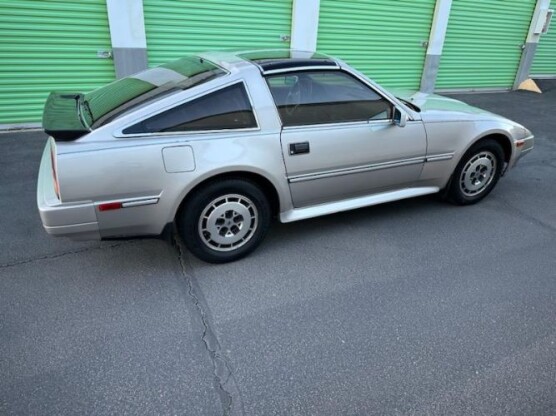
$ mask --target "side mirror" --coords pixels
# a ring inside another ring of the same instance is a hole
[[[406,113],[401,111],[399,108],[395,107],[394,108],[393,123],[398,126],[401,127],[405,127],[408,119],[408,117]]]

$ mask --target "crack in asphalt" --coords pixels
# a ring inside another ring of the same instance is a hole
[[[556,228],[555,226],[536,217],[527,212],[526,212],[512,204],[511,201],[502,196],[498,196],[498,198],[502,203],[504,207],[508,208],[508,213],[526,221],[528,221],[552,233],[556,233]]]
[[[51,254],[38,257],[31,258],[0,264],[0,269],[18,266],[20,265],[27,264],[43,260],[53,259],[86,252],[98,250],[109,249],[132,243],[134,241],[125,241],[113,244],[94,247],[89,247],[58,253]]]
[[[218,390],[223,409],[223,414],[227,416],[244,414],[240,393],[230,364],[228,360],[222,353],[222,349],[211,323],[208,314],[208,308],[197,283],[191,266],[185,255],[186,251],[180,238],[175,231],[172,235],[172,244],[177,251],[179,261],[181,268],[181,273],[187,285],[187,294],[192,300],[203,328],[201,338],[208,353],[213,367],[213,372],[215,379],[215,384]]]

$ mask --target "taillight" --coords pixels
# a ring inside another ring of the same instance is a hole
[[[58,199],[61,200],[60,193],[58,178],[57,173],[57,160],[54,147],[51,147],[51,163],[54,186],[54,188],[55,192]]]

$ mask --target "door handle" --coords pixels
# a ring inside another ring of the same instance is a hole
[[[302,142],[298,143],[290,143],[289,148],[289,153],[290,155],[301,154],[306,154],[310,152],[310,147],[309,142]]]

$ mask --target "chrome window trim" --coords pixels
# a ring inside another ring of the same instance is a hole
[[[252,131],[260,131],[261,129],[258,116],[254,106],[252,97],[244,79],[234,80],[227,83],[218,85],[213,88],[183,100],[181,100],[147,115],[135,121],[128,123],[116,130],[113,137],[120,138],[133,138],[158,136],[195,135],[221,132]],[[157,115],[173,109],[179,106],[203,97],[223,89],[236,85],[237,84],[242,84],[247,95],[252,112],[255,119],[256,127],[222,129],[167,132],[142,133],[128,134],[122,133],[125,129]]]
[[[424,155],[417,157],[386,162],[377,163],[369,165],[337,169],[316,173],[305,174],[288,177],[288,181],[291,183],[296,183],[314,180],[327,178],[347,175],[368,172],[378,170],[424,163],[426,159]]]
[[[336,70],[341,69],[339,65],[336,62],[335,65],[304,66],[288,68],[284,68],[265,71],[263,70],[261,71],[263,76],[291,72],[297,72],[315,70]]]
[[[231,129],[207,130],[198,131],[176,132],[165,132],[143,133],[120,135],[114,137],[124,139],[131,138],[151,138],[155,136],[161,136],[166,137],[171,136],[175,136],[194,135],[194,136],[210,134],[221,133],[219,134],[238,132],[259,132],[261,129],[258,127],[252,127],[254,128]]]
[[[388,119],[384,119],[382,120],[374,120],[350,121],[335,123],[309,124],[304,125],[288,126],[283,127],[283,131],[299,130],[310,129],[329,129],[351,127],[375,125],[393,125],[392,121]]]

